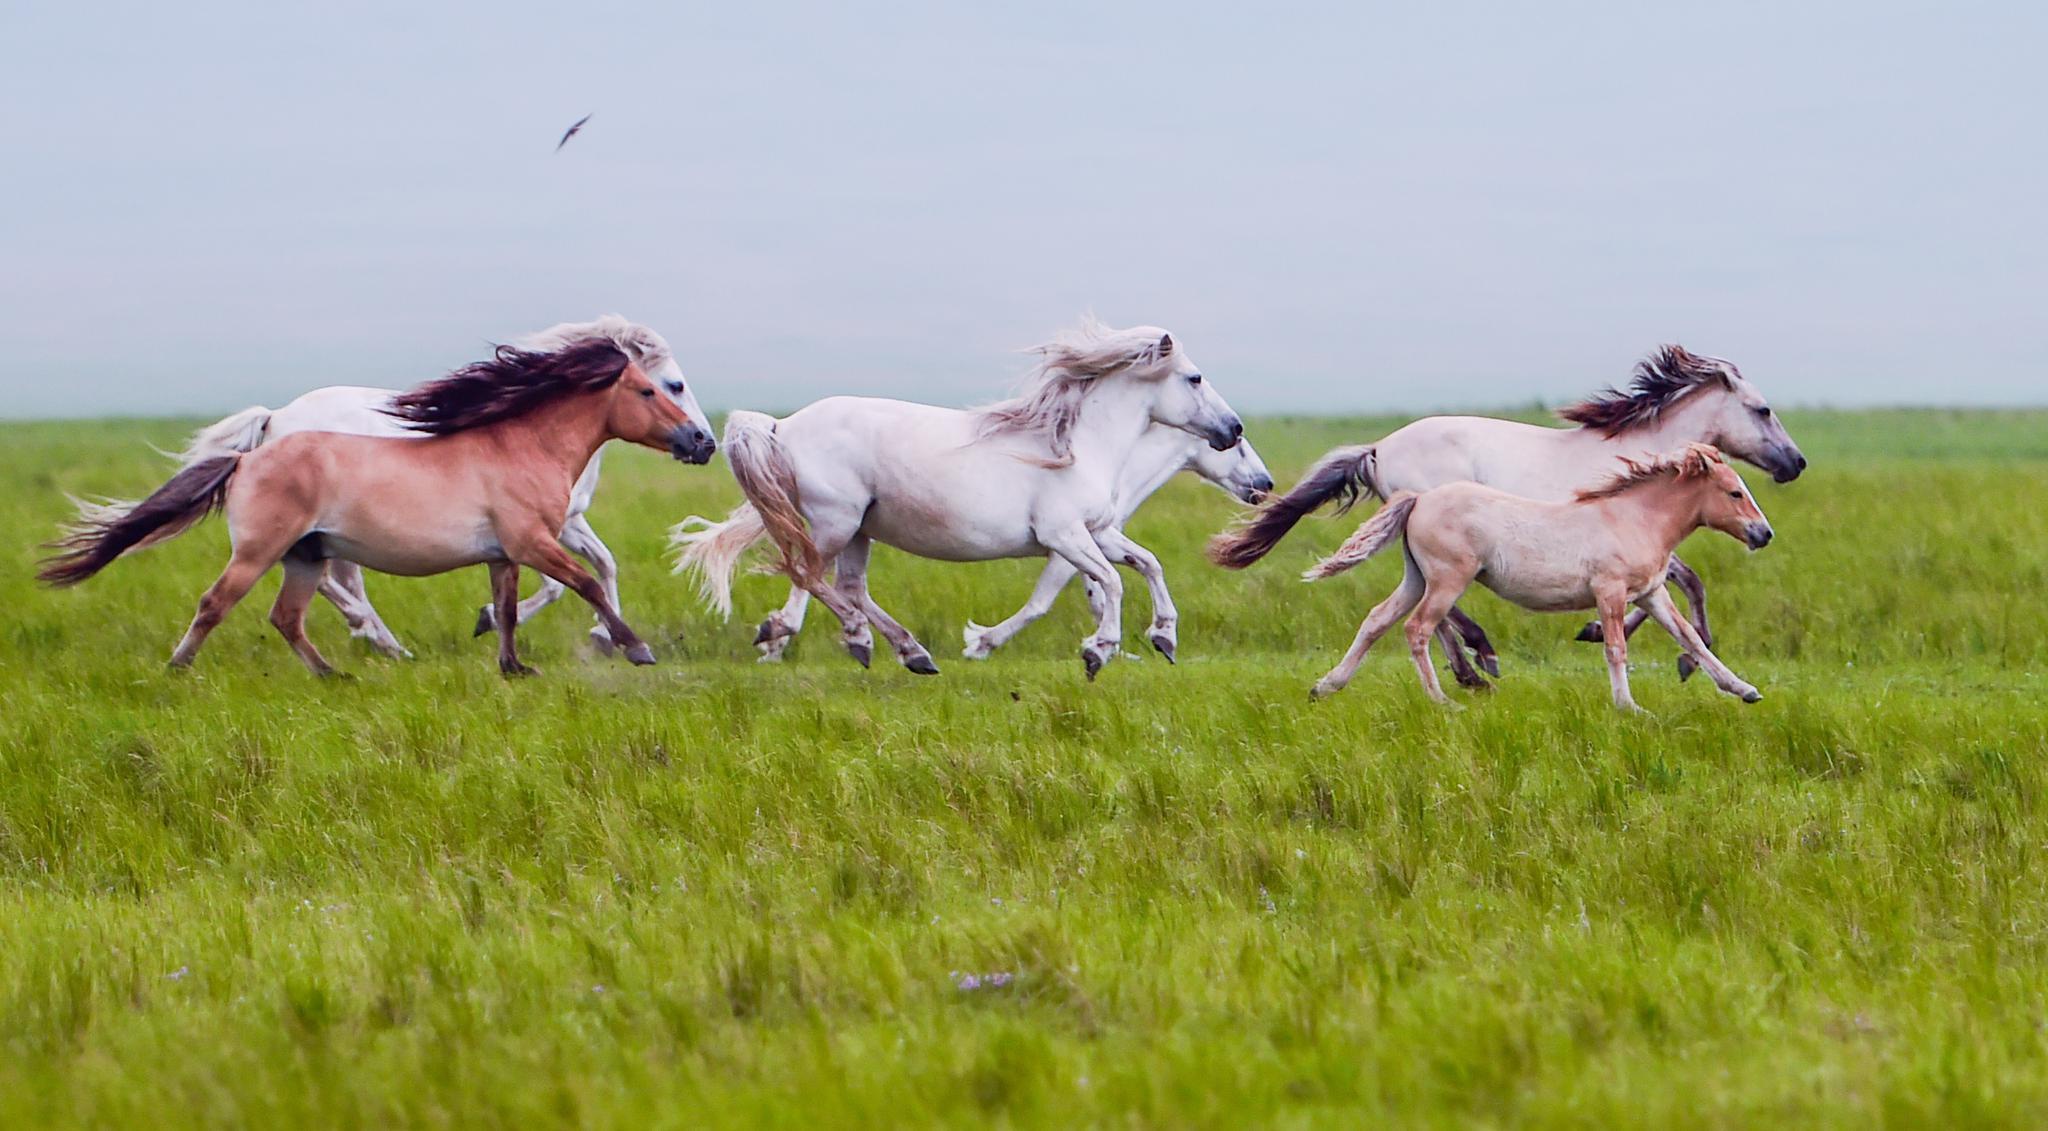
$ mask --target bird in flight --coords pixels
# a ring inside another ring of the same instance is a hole
[[[556,152],[560,151],[570,139],[574,137],[594,115],[594,111],[592,114],[587,114],[573,124],[562,136],[557,145]]]

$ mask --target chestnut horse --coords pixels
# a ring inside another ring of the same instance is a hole
[[[1722,691],[1754,703],[1762,696],[1714,656],[1693,624],[1682,617],[1664,587],[1670,554],[1685,536],[1706,525],[1759,549],[1771,540],[1773,531],[1741,479],[1714,447],[1695,443],[1667,456],[1643,462],[1623,457],[1624,473],[1565,502],[1536,501],[1464,480],[1419,493],[1398,492],[1336,551],[1304,574],[1311,582],[1349,569],[1404,538],[1405,577],[1396,592],[1370,611],[1345,657],[1312,689],[1318,699],[1347,685],[1375,641],[1410,612],[1406,633],[1413,661],[1432,700],[1447,703],[1429,656],[1429,643],[1459,597],[1476,580],[1503,598],[1536,612],[1598,610],[1614,703],[1623,710],[1638,710],[1628,686],[1626,616],[1631,602],[1660,623]],[[1243,530],[1212,541],[1211,558],[1220,564],[1235,565]]]
[[[575,482],[606,440],[620,439],[671,452],[678,459],[704,464],[716,449],[710,433],[612,341],[596,338],[547,352],[500,347],[493,356],[393,399],[389,412],[429,438],[410,439],[312,431],[289,435],[250,451],[207,458],[184,468],[144,501],[122,508],[87,508],[38,571],[39,579],[62,587],[87,580],[126,552],[172,538],[218,509],[226,511],[233,548],[230,562],[201,599],[196,615],[169,663],[187,667],[212,629],[271,567],[282,562],[285,577],[269,619],[311,671],[324,676],[333,670],[305,635],[303,619],[334,558],[393,574],[420,576],[488,563],[500,640],[499,665],[507,675],[531,674],[515,649],[519,566],[527,566],[571,589],[594,607],[617,645],[636,664],[654,663],[653,653],[620,618],[602,585],[558,543]]]

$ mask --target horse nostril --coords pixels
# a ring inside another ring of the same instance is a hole
[[[1802,455],[1796,456],[1796,464],[1799,469],[1803,471],[1808,465],[1808,460]]]

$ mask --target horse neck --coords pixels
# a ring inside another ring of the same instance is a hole
[[[1653,535],[1661,557],[1667,556],[1691,533],[1702,525],[1698,481],[1682,479],[1667,474],[1634,486],[1614,496],[1597,501],[1606,505],[1607,511],[1631,527],[1648,531]]]
[[[1140,440],[1122,470],[1118,485],[1119,494],[1133,507],[1164,485],[1171,477],[1191,464],[1199,440],[1177,429],[1155,424],[1140,434]]]
[[[1712,432],[1710,422],[1715,410],[1712,391],[1702,390],[1686,394],[1648,425],[1612,441],[1618,443],[1625,441],[1647,454],[1660,455],[1696,442],[1713,443],[1718,439]]]
[[[489,426],[501,441],[537,451],[539,460],[560,468],[567,482],[576,482],[602,445],[613,437],[608,426],[610,388],[601,391],[567,394],[514,418]]]
[[[1117,468],[1120,474],[1146,430],[1151,427],[1149,390],[1136,380],[1121,380],[1103,377],[1104,386],[1091,390],[1082,404],[1072,432],[1070,447],[1076,464],[1092,463]]]

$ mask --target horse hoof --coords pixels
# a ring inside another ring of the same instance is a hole
[[[1501,673],[1497,656],[1491,653],[1478,655],[1477,661],[1482,670],[1494,678],[1499,679]]]
[[[483,636],[495,627],[492,607],[486,606],[481,609],[473,629],[472,638]]]
[[[1604,641],[1604,632],[1601,622],[1590,622],[1583,626],[1574,639],[1579,642],[1599,643]]]
[[[1101,653],[1092,648],[1084,647],[1081,653],[1086,677],[1088,681],[1093,682],[1104,665],[1105,660]]]
[[[848,652],[859,664],[863,669],[867,669],[871,666],[872,652],[872,645],[856,643],[848,643],[846,647]]]
[[[773,640],[775,636],[773,629],[775,623],[771,620],[764,620],[758,627],[756,635],[753,640],[753,645],[760,646],[766,644]]]
[[[500,667],[502,676],[506,678],[520,678],[536,676],[540,674],[540,669],[515,661],[510,663],[501,662]]]
[[[625,653],[626,658],[635,665],[652,665],[657,661],[650,647],[642,641],[627,649]]]
[[[1329,685],[1323,681],[1319,681],[1311,687],[1309,694],[1312,701],[1319,701],[1326,698],[1335,693],[1338,689]]]
[[[1686,681],[1697,671],[1697,664],[1690,656],[1682,655],[1679,659],[1677,665],[1678,677],[1682,683]]]
[[[1742,694],[1741,698],[1743,702],[1752,704],[1758,702],[1763,698],[1760,691],[1754,688],[1751,688]]]
[[[1171,638],[1160,636],[1152,636],[1150,641],[1156,650],[1171,664],[1177,664],[1175,655],[1176,649],[1176,642]]]
[[[905,667],[912,673],[923,675],[934,675],[939,674],[939,670],[929,655],[919,654],[905,661]]]

